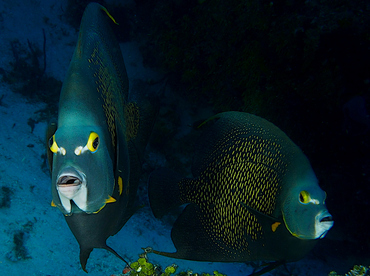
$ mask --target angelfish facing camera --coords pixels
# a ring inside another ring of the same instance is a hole
[[[59,104],[58,123],[50,125],[47,136],[49,142],[48,157],[52,175],[52,205],[57,207],[64,215],[69,227],[80,245],[80,262],[84,272],[91,251],[95,248],[104,248],[123,260],[114,250],[106,245],[107,238],[117,233],[135,211],[134,203],[140,174],[142,155],[151,130],[151,125],[155,117],[149,108],[142,109],[141,95],[128,94],[128,79],[120,48],[109,24],[113,19],[106,9],[97,3],[90,3],[85,10],[81,23],[77,45],[61,92]],[[135,100],[130,102],[132,96]]]

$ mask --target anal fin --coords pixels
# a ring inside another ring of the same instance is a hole
[[[218,250],[218,246],[214,243],[206,232],[199,218],[198,207],[194,204],[188,204],[185,208],[180,216],[179,216],[174,225],[171,232],[171,237],[177,251],[173,253],[163,252],[153,250],[154,253],[169,257],[197,261],[223,261],[223,254]]]

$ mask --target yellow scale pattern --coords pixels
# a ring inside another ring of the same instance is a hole
[[[94,65],[94,67],[89,67],[94,70],[94,76],[98,94],[102,96],[103,102],[103,106],[109,131],[111,135],[112,143],[113,147],[117,146],[116,145],[116,119],[120,125],[122,129],[125,129],[120,115],[117,110],[116,106],[124,106],[124,103],[120,103],[123,105],[119,105],[120,97],[114,97],[117,95],[117,91],[121,91],[119,83],[119,79],[109,73],[109,70],[106,65],[110,63],[102,59],[99,53],[99,45],[94,48],[94,49],[88,61],[90,65]]]
[[[124,110],[126,126],[126,137],[127,141],[129,141],[135,139],[137,135],[140,121],[140,117],[139,108],[136,103],[131,102],[126,105],[126,106]]]
[[[211,154],[211,162],[193,183],[181,185],[182,193],[188,195],[187,201],[195,203],[201,211],[197,215],[208,235],[220,248],[220,252],[229,252],[229,256],[236,256],[244,251],[249,252],[246,234],[252,240],[258,240],[262,234],[262,228],[255,216],[239,203],[243,202],[248,206],[264,214],[271,215],[275,208],[277,194],[281,187],[280,181],[286,170],[285,156],[281,152],[281,142],[273,136],[263,139],[260,134],[266,134],[262,128],[252,126],[252,129],[243,131],[237,128],[225,133],[225,138],[216,145],[215,149]],[[229,249],[223,248],[222,244],[226,244]]]

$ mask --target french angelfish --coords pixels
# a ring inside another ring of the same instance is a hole
[[[151,174],[149,181],[149,198],[152,211],[157,218],[161,217],[170,209],[183,204],[188,204],[174,223],[171,233],[171,237],[176,249],[173,253],[154,250],[154,253],[170,257],[198,261],[229,262],[239,262],[263,260],[278,263],[295,261],[303,257],[314,245],[317,239],[323,238],[333,224],[333,220],[325,205],[326,193],[319,187],[317,179],[306,156],[281,130],[271,123],[257,116],[240,112],[226,112],[213,116],[201,125],[202,133],[196,147],[192,167],[193,178],[182,178],[167,168],[158,169]]]
[[[151,129],[154,109],[144,108],[147,102],[138,95],[129,95],[128,79],[120,47],[109,24],[111,20],[115,23],[113,18],[104,7],[96,3],[91,3],[85,8],[80,27],[78,41],[61,91],[57,124],[51,124],[47,132],[48,150],[48,158],[52,176],[52,206],[56,206],[64,215],[68,225],[80,245],[80,262],[84,272],[91,251],[95,248],[104,248],[123,260],[115,251],[106,245],[107,237],[117,234],[135,210],[134,203],[136,195],[143,152]]]

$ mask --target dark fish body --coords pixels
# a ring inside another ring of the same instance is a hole
[[[106,239],[120,230],[135,210],[134,204],[141,167],[142,156],[152,127],[155,111],[139,93],[129,95],[127,74],[119,45],[109,25],[113,19],[105,8],[96,3],[90,3],[86,8],[81,23],[78,41],[61,92],[59,104],[58,123],[50,126],[48,133],[49,146],[48,157],[52,175],[52,204],[62,211],[69,226],[80,246],[80,259],[83,270],[93,248],[104,248],[120,256],[106,245]]]
[[[297,146],[279,129],[271,123],[257,116],[240,112],[226,112],[217,115],[206,121],[203,126],[203,133],[196,145],[192,169],[193,178],[182,178],[167,169],[161,169],[152,173],[149,182],[149,197],[152,210],[156,217],[161,217],[170,208],[184,204],[188,204],[176,221],[172,229],[171,236],[177,251],[173,253],[154,251],[159,254],[171,257],[198,261],[239,262],[259,260],[284,261],[294,261],[300,259],[314,246],[317,238],[322,238],[334,223],[324,204],[326,195],[318,186],[316,177],[307,158]]]

